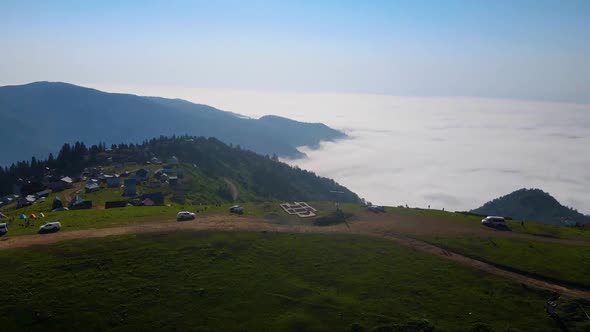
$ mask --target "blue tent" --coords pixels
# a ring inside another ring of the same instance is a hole
[[[22,219],[27,219],[27,216],[25,214],[21,214],[19,218]]]

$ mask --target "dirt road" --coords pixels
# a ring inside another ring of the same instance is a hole
[[[360,216],[354,223],[356,230],[380,234],[387,234],[391,233],[403,235],[411,238],[430,237],[450,237],[489,238],[496,237],[530,241],[583,246],[590,246],[590,241],[581,239],[569,239],[538,236],[530,234],[507,231],[503,231],[492,228],[479,225],[468,224],[451,219],[442,219],[424,216],[407,216],[391,213],[385,214],[365,214]]]
[[[326,227],[319,227],[308,225],[289,225],[273,224],[266,220],[233,216],[211,216],[194,221],[182,222],[175,222],[171,220],[164,220],[160,222],[139,224],[108,228],[78,230],[41,235],[30,235],[4,238],[0,238],[0,250],[49,244],[71,239],[96,238],[117,235],[175,231],[179,230],[210,231],[258,231],[281,232],[314,233],[335,233],[358,234],[383,238],[418,251],[434,255],[474,269],[509,279],[527,286],[549,290],[569,296],[590,300],[590,290],[577,288],[544,281],[506,270],[438,247],[397,233],[390,228],[386,228],[379,223],[366,224],[362,222],[353,223],[348,226],[338,225]]]

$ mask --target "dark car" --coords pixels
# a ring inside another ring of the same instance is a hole
[[[239,214],[241,214],[240,215],[244,213],[244,209],[240,206],[238,205],[234,205],[236,206],[232,206],[229,210],[230,213]]]
[[[378,206],[372,205],[367,207],[368,211],[374,212],[376,213],[385,212],[385,208],[382,206]]]

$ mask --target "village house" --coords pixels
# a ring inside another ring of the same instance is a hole
[[[60,179],[60,181],[64,183],[66,189],[67,188],[71,188],[74,181],[73,180],[73,179],[67,176]]]
[[[123,194],[125,196],[133,196],[137,195],[137,182],[135,178],[129,178],[124,181]]]
[[[45,189],[45,187],[41,182],[33,180],[24,180],[19,178],[15,184],[13,186],[13,190],[14,194],[26,196],[27,195],[35,194],[37,192],[41,191]]]
[[[52,211],[54,210],[61,209],[63,208],[63,204],[62,200],[58,197],[56,196],[53,201],[52,204]]]
[[[17,203],[17,205],[19,208],[32,205],[36,200],[36,199],[34,196],[30,195],[27,196],[18,198]]]
[[[154,204],[151,205],[164,205],[164,194],[161,192],[154,192],[152,193],[148,193],[140,196],[139,199],[143,202],[148,199]]]
[[[106,179],[106,183],[109,188],[116,188],[120,186],[120,181],[119,177],[113,177],[115,176]]]
[[[81,196],[76,196],[69,204],[69,209],[72,210],[84,209],[88,209],[92,208],[92,201],[86,200],[80,197]]]
[[[5,196],[1,198],[0,199],[0,206],[6,205],[11,203],[13,202],[15,198],[13,196],[15,195],[7,195],[9,196]]]
[[[43,190],[36,193],[35,196],[38,198],[44,197],[48,197],[50,193],[50,190],[46,189],[47,190]]]
[[[140,181],[147,181],[149,178],[150,171],[147,169],[143,168],[138,170],[137,170],[135,174],[137,179]]]
[[[85,192],[88,193],[96,192],[100,190],[100,187],[98,183],[90,183],[85,185]]]
[[[109,181],[109,179],[115,178],[119,177],[117,175],[105,174],[103,174],[100,179],[101,182],[104,183],[108,183]]]
[[[82,175],[79,175],[75,176],[71,178],[73,183],[81,182],[86,180],[86,176]]]

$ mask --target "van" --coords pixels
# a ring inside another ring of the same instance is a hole
[[[487,217],[481,220],[481,223],[486,226],[498,227],[499,226],[505,226],[505,219],[504,217],[496,216],[487,216]]]

